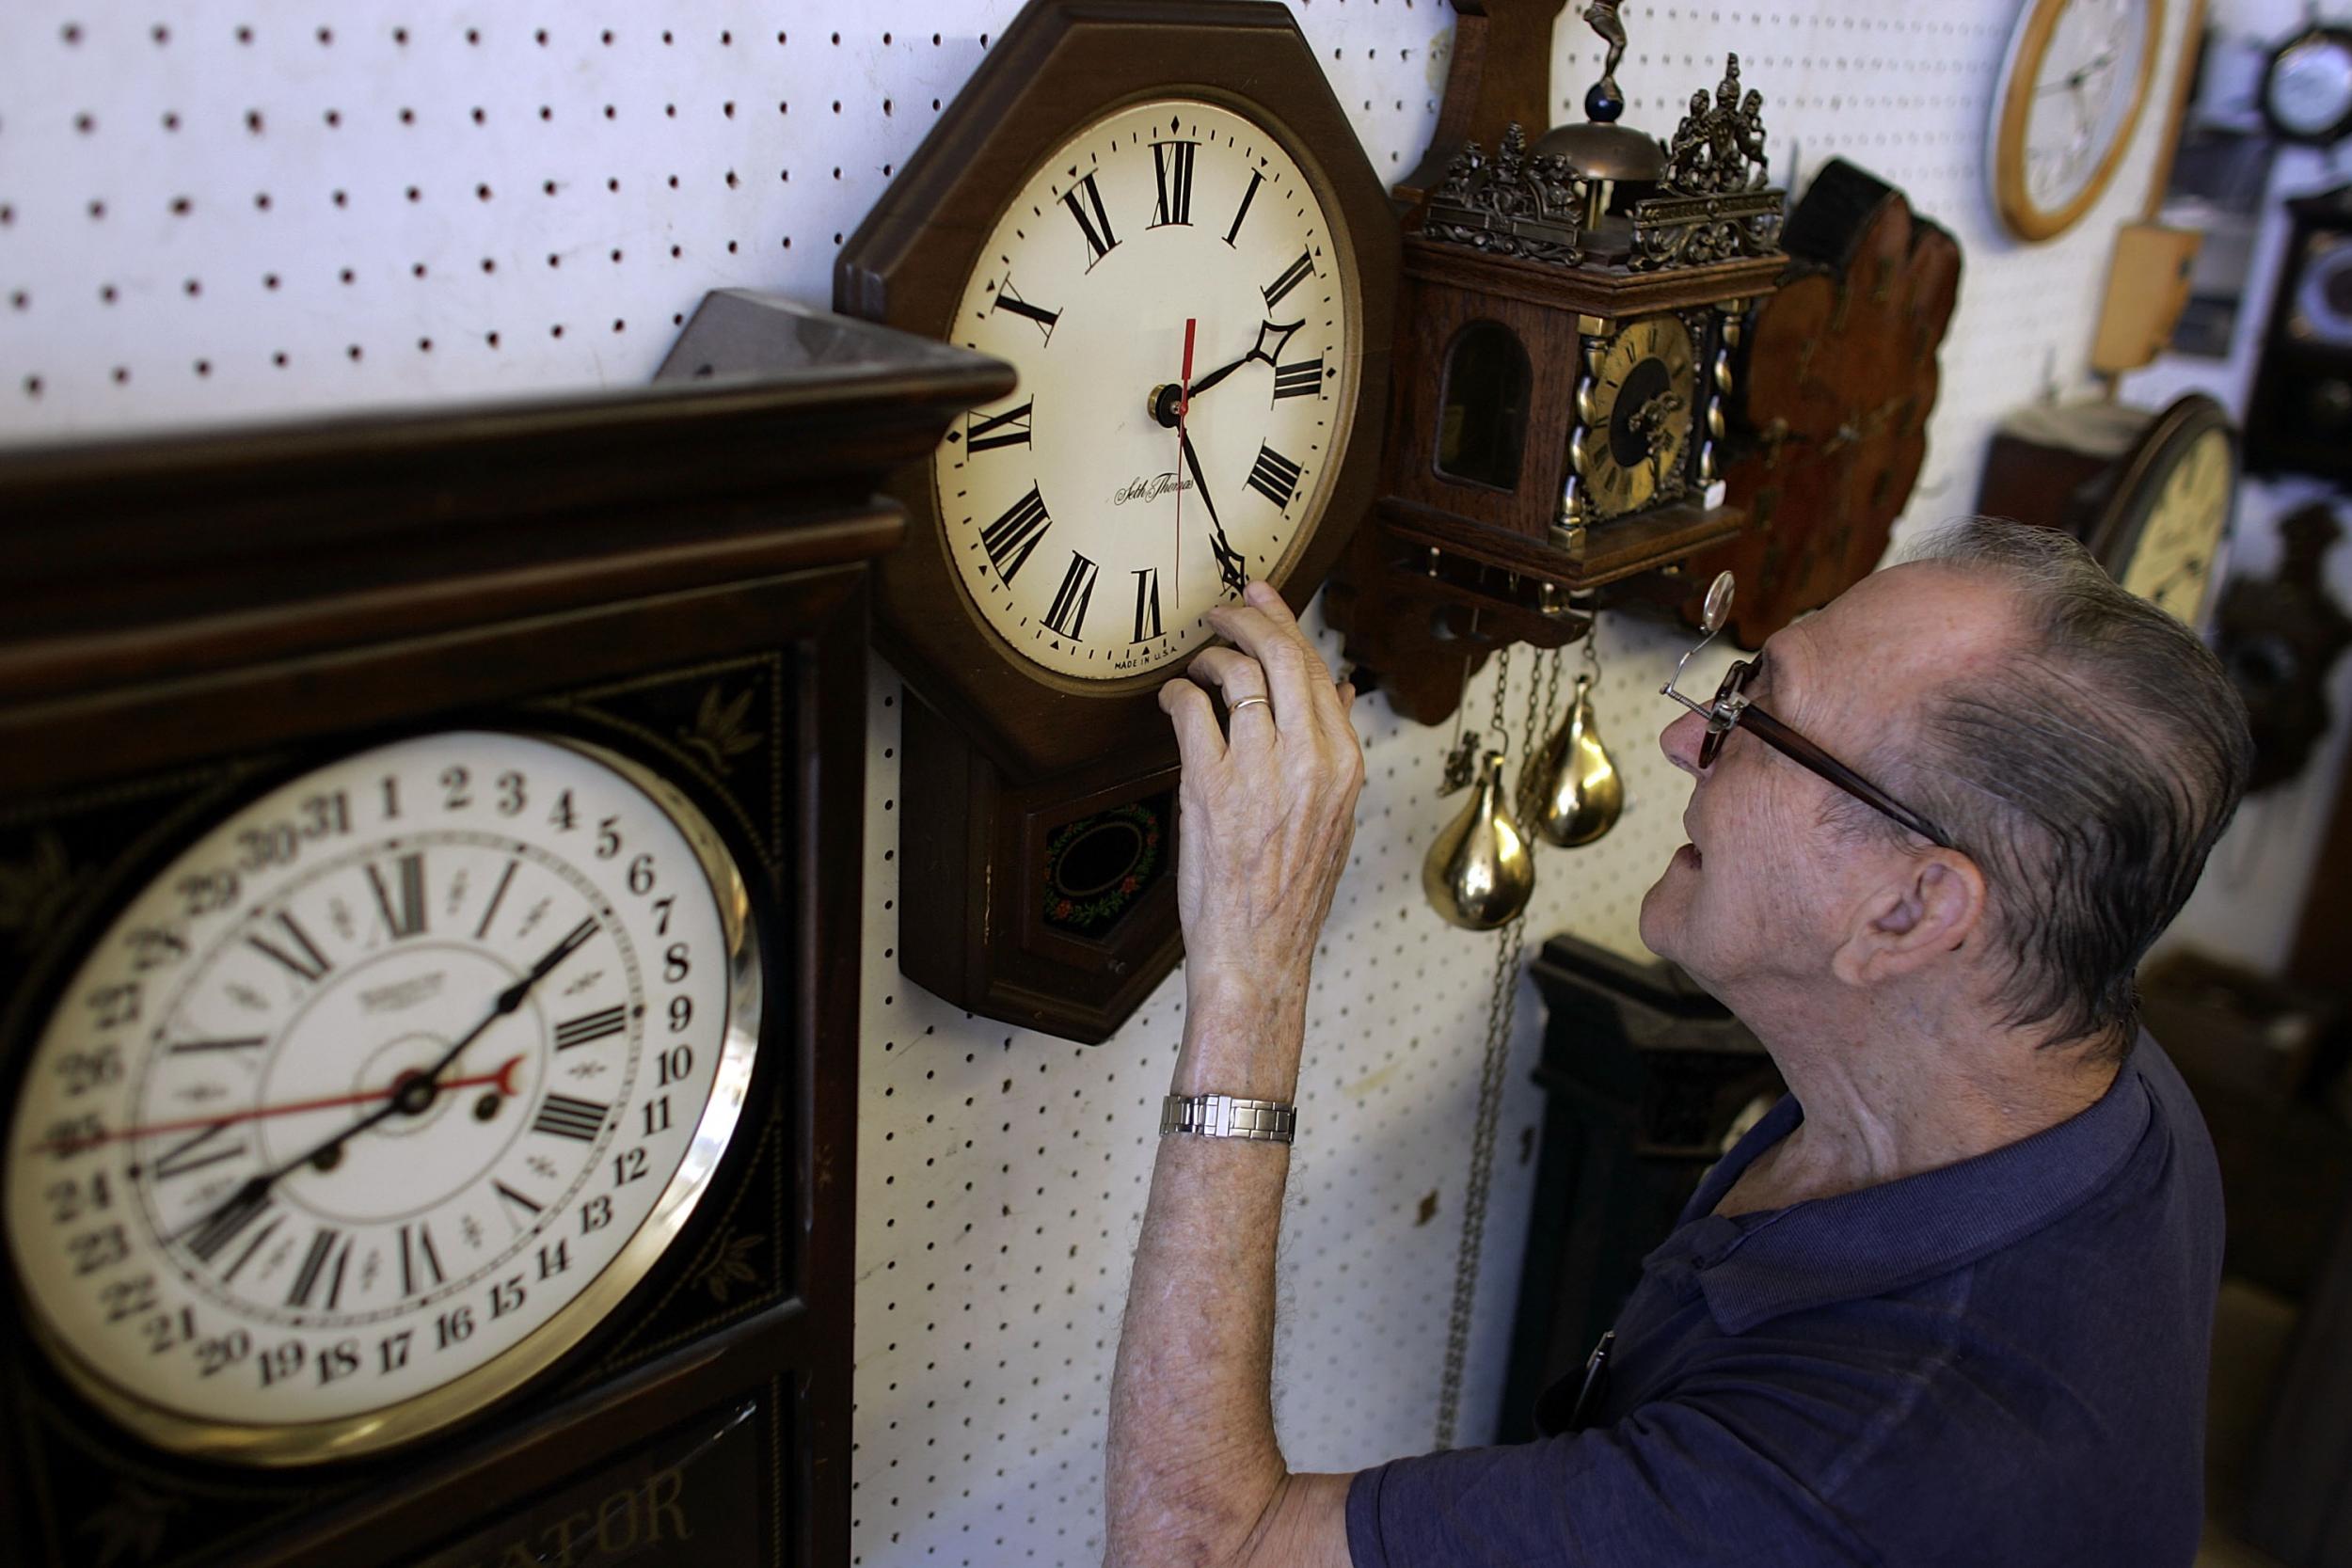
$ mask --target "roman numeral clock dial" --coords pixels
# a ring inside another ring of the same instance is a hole
[[[1210,640],[1206,612],[1258,576],[1280,583],[1327,504],[1354,406],[1359,369],[1352,274],[1336,246],[1325,198],[1276,136],[1240,113],[1205,102],[1165,100],[1126,108],[1072,135],[1028,180],[996,224],[961,293],[951,337],[1016,364],[1022,383],[1008,399],[972,412],[936,451],[933,474],[946,546],[978,616],[1013,652],[1055,676],[1113,681],[1162,671]],[[1184,356],[1188,322],[1196,345],[1187,401]]]
[[[57,997],[26,1067],[5,1163],[7,1240],[37,1328],[83,1391],[151,1441],[212,1457],[289,1465],[368,1451],[441,1428],[517,1386],[580,1341],[655,1264],[702,1195],[739,1117],[755,1049],[760,972],[741,879],[707,820],[647,771],[591,746],[516,735],[456,732],[401,741],[326,766],[270,791],[196,840],[132,896]]]

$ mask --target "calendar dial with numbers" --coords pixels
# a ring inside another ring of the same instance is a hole
[[[1357,278],[1314,182],[1271,132],[1231,107],[1189,99],[1140,103],[1084,127],[1053,150],[1012,198],[963,286],[952,340],[1014,363],[1022,383],[1008,398],[971,411],[944,440],[933,460],[938,509],[959,577],[983,621],[1020,657],[1060,676],[1100,682],[1151,673],[1195,651],[1212,637],[1205,615],[1256,577],[1280,582],[1328,500],[1361,371],[1352,333]]]
[[[128,898],[54,1001],[24,1072],[5,1160],[7,1243],[40,1340],[69,1378],[116,1418],[167,1449],[240,1462],[291,1465],[375,1451],[444,1429],[524,1384],[580,1342],[660,1260],[707,1189],[743,1107],[757,1039],[761,970],[744,883],[713,828],[682,795],[636,764],[585,743],[513,734],[454,731],[394,742],[317,768],[271,790],[210,829]]]

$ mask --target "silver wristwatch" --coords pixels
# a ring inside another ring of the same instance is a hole
[[[1170,1094],[1164,1099],[1160,1128],[1162,1135],[1173,1132],[1291,1144],[1297,1120],[1294,1104],[1217,1094],[1188,1096]]]

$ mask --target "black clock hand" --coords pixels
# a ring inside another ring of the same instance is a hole
[[[440,1076],[465,1050],[501,1019],[517,1010],[533,988],[597,931],[597,923],[593,916],[580,922],[534,964],[530,972],[501,992],[486,1014],[425,1070],[398,1085],[384,1104],[292,1159],[255,1175],[170,1240],[176,1243],[206,1232],[233,1234],[245,1217],[258,1211],[276,1182],[288,1174],[340,1148],[347,1140],[398,1114],[416,1114],[430,1102]]]
[[[1257,341],[1250,351],[1235,360],[1190,382],[1190,397],[1196,399],[1248,364],[1261,360],[1270,367],[1277,365],[1277,356],[1289,341],[1304,325],[1303,320],[1286,325],[1263,323],[1259,325]],[[1173,426],[1176,422],[1172,385],[1161,391],[1158,417],[1164,425]],[[1276,335],[1272,349],[1268,350],[1265,341],[1269,332]]]
[[[1245,591],[1248,580],[1244,558],[1232,548],[1224,531],[1194,448],[1186,433],[1180,433],[1181,451],[1211,520],[1211,547],[1217,564],[1220,579],[1229,591],[1237,597]]]

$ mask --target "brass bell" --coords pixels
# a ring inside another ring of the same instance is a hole
[[[1591,676],[1580,673],[1565,721],[1529,762],[1519,781],[1518,812],[1532,830],[1551,845],[1565,847],[1587,845],[1606,834],[1617,822],[1625,802],[1623,782],[1598,734],[1590,699]]]
[[[1513,816],[1506,796],[1502,751],[1486,752],[1474,795],[1463,811],[1439,835],[1423,861],[1422,880],[1425,896],[1448,923],[1467,929],[1488,930],[1502,927],[1525,910],[1535,881],[1532,848]]]

